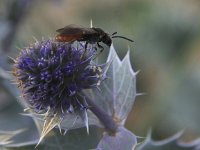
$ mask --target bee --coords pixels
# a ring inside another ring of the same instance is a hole
[[[100,28],[93,27],[89,28],[84,27],[71,24],[73,25],[64,26],[66,27],[56,30],[58,33],[58,34],[55,38],[56,41],[59,42],[69,42],[80,41],[84,41],[86,42],[85,47],[86,50],[87,48],[88,43],[93,44],[95,44],[96,43],[99,49],[100,48],[102,53],[103,49],[104,50],[103,46],[102,46],[98,43],[102,42],[108,46],[109,47],[110,47],[112,43],[112,39],[115,38],[121,38],[127,40],[131,42],[133,42],[134,41],[130,39],[125,37],[116,35],[118,33],[116,32],[115,32],[112,34],[111,35],[107,33]]]

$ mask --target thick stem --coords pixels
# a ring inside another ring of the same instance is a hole
[[[107,132],[111,134],[115,134],[117,130],[117,126],[112,117],[112,116],[109,115],[104,111],[89,98],[88,96],[84,95],[87,103],[90,107],[89,108],[97,117],[101,122],[104,126]]]

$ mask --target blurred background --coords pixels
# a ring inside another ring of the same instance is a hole
[[[141,70],[137,77],[137,91],[146,94],[137,98],[132,111],[127,120],[126,127],[139,136],[146,136],[148,130],[152,129],[154,139],[162,139],[172,135],[181,130],[186,130],[184,140],[190,140],[200,136],[200,132],[199,128],[200,122],[200,56],[200,0],[100,0],[47,0],[42,1],[36,0],[0,0],[0,130],[12,129],[13,128],[32,125],[32,120],[17,115],[24,111],[17,101],[18,95],[14,85],[9,81],[9,75],[5,71],[10,71],[12,67],[12,62],[8,57],[16,57],[20,48],[25,47],[34,42],[34,38],[39,40],[56,36],[55,30],[70,24],[82,25],[86,27],[90,27],[90,21],[92,18],[94,27],[99,27],[110,33],[117,31],[119,35],[125,36],[134,40],[135,42],[131,43],[122,39],[114,39],[114,47],[122,59],[125,55],[130,45],[132,67],[136,71]],[[100,55],[105,61],[109,49],[104,45],[106,50]]]

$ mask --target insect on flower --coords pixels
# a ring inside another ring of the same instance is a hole
[[[131,42],[133,42],[134,41],[130,39],[125,37],[116,35],[118,33],[116,32],[115,32],[112,34],[111,35],[105,32],[100,28],[93,27],[89,28],[84,27],[75,25],[72,24],[60,29],[56,30],[59,34],[56,36],[55,40],[58,42],[67,42],[82,41],[86,41],[85,48],[86,50],[87,48],[88,43],[92,44],[97,43],[97,46],[101,49],[100,53],[101,52],[105,49],[99,44],[99,42],[103,42],[105,44],[110,47],[112,43],[112,38],[120,38],[125,39]]]

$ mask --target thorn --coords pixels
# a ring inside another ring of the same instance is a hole
[[[34,42],[38,42],[37,38],[34,36],[31,37],[36,41]]]
[[[135,72],[135,75],[138,75],[140,71],[141,70],[139,70]]]
[[[17,46],[14,47],[18,50],[22,50],[23,49]]]
[[[19,115],[26,116],[30,116],[30,114],[22,113],[18,113]]]
[[[147,133],[147,137],[145,138],[150,139],[151,139],[152,135],[152,128],[151,128],[149,129],[148,129]]]
[[[89,134],[89,122],[87,112],[87,110],[85,110],[85,123],[88,136]]]
[[[29,108],[25,108],[24,111],[25,112],[29,111],[31,109]]]
[[[16,59],[15,59],[10,56],[6,56],[15,63],[17,62]]]
[[[102,90],[98,87],[100,86],[95,86],[95,87],[98,91],[102,93]]]
[[[137,139],[145,139],[147,137],[141,136],[136,136]]]
[[[65,136],[68,131],[68,129],[66,129],[63,134],[63,136],[64,134]]]
[[[59,129],[61,135],[63,135],[62,132],[61,125],[59,124],[57,125]]]
[[[100,79],[97,83],[97,86],[100,86],[101,82],[101,81]]]
[[[147,93],[136,93],[136,96],[140,96],[147,95]]]
[[[128,51],[130,51],[130,45],[128,45]]]
[[[91,18],[90,22],[90,26],[92,29],[93,25],[93,22]]]

